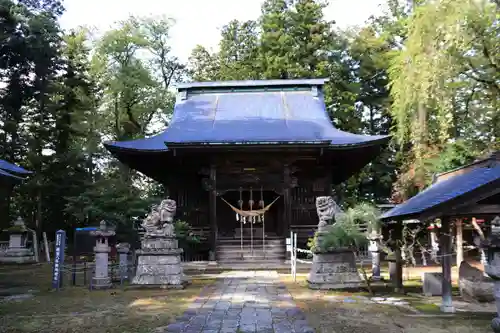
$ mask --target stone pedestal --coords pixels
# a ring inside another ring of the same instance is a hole
[[[181,255],[183,250],[178,248],[178,242],[175,235],[175,229],[173,221],[176,210],[176,202],[170,199],[166,199],[161,202],[159,206],[153,206],[151,211],[142,224],[146,231],[141,242],[141,249],[136,252],[138,258],[136,274],[131,284],[147,287],[174,288],[184,288],[187,283],[187,280],[183,273],[181,262]]]
[[[141,243],[141,249],[136,251],[138,257],[136,274],[131,284],[147,287],[176,288],[182,289],[186,286],[187,280],[183,273],[181,262],[181,255],[183,250],[178,248],[177,240],[172,237],[155,237],[143,239]]]
[[[442,273],[430,272],[425,272],[422,274],[423,288],[423,294],[428,297],[435,296],[441,296],[442,294],[442,285],[443,275]]]
[[[107,228],[106,223],[102,221],[99,229],[90,232],[90,234],[96,237],[96,246],[94,247],[95,259],[95,266],[94,275],[92,278],[92,289],[106,289],[112,286],[111,278],[109,275],[109,269],[108,260],[109,256],[110,248],[108,244],[108,238],[115,235],[115,231]]]
[[[313,261],[311,270],[308,279],[309,288],[314,289],[341,289],[358,288],[362,285],[362,281],[357,270],[355,258],[353,251],[348,249],[340,249],[336,250],[333,250],[327,253],[317,253],[313,255]]]
[[[119,276],[120,280],[124,280],[128,279],[128,256],[130,249],[130,244],[126,243],[119,243],[116,247],[117,251],[119,255]]]
[[[9,238],[9,248],[5,252],[0,255],[0,262],[7,263],[35,263],[35,258],[34,254],[32,250],[26,247],[26,241],[28,233],[28,230],[25,225],[23,220],[19,217],[15,222],[14,220],[13,226],[6,230],[5,231],[10,233]]]

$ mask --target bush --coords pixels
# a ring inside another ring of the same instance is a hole
[[[368,243],[367,233],[361,231],[362,227],[366,226],[367,232],[370,233],[374,231],[379,232],[381,225],[379,218],[380,214],[379,209],[369,204],[363,203],[351,208],[344,212],[335,215],[335,221],[332,225],[328,225],[325,231],[321,232],[316,232],[314,238],[309,240],[308,245],[312,251],[318,253],[331,251],[335,249],[348,248],[360,248]]]
[[[200,243],[200,239],[195,235],[193,234],[192,229],[189,223],[185,222],[186,221],[177,220],[174,224],[174,228],[175,234],[179,242],[180,247],[185,248],[191,245],[198,244]]]

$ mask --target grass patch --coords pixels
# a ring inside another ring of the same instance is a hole
[[[439,306],[435,305],[437,304],[418,302],[411,302],[412,307],[413,307],[419,311],[426,314],[431,314],[435,313],[436,314],[441,313]]]
[[[150,332],[157,327],[165,326],[174,321],[176,317],[182,314],[190,303],[198,296],[203,287],[213,283],[215,279],[193,278],[187,289],[179,290],[141,289],[131,288],[89,291],[87,287],[67,287],[57,291],[50,291],[50,266],[23,268],[22,271],[0,269],[0,283],[4,289],[14,286],[40,290],[31,300],[0,302],[0,332],[19,333],[35,332],[114,333],[135,333]]]

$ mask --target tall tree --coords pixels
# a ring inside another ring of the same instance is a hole
[[[499,136],[498,96],[500,96],[500,80],[498,38],[500,34],[498,23],[499,7],[488,1],[461,0],[457,1],[441,0],[416,5],[412,14],[407,19],[408,36],[405,42],[405,48],[395,57],[391,66],[391,94],[394,100],[392,114],[396,122],[395,135],[400,146],[409,145],[411,149],[410,155],[406,156],[409,162],[406,166],[407,178],[414,179],[413,184],[418,190],[427,184],[433,168],[424,162],[438,155],[450,142],[460,139],[469,144],[471,151],[478,152],[498,147]]]

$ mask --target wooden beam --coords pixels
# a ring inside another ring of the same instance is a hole
[[[454,210],[447,214],[447,215],[454,216],[452,215],[462,216],[467,215],[471,216],[484,215],[500,215],[500,205],[485,205],[474,204],[466,206],[465,206]]]

